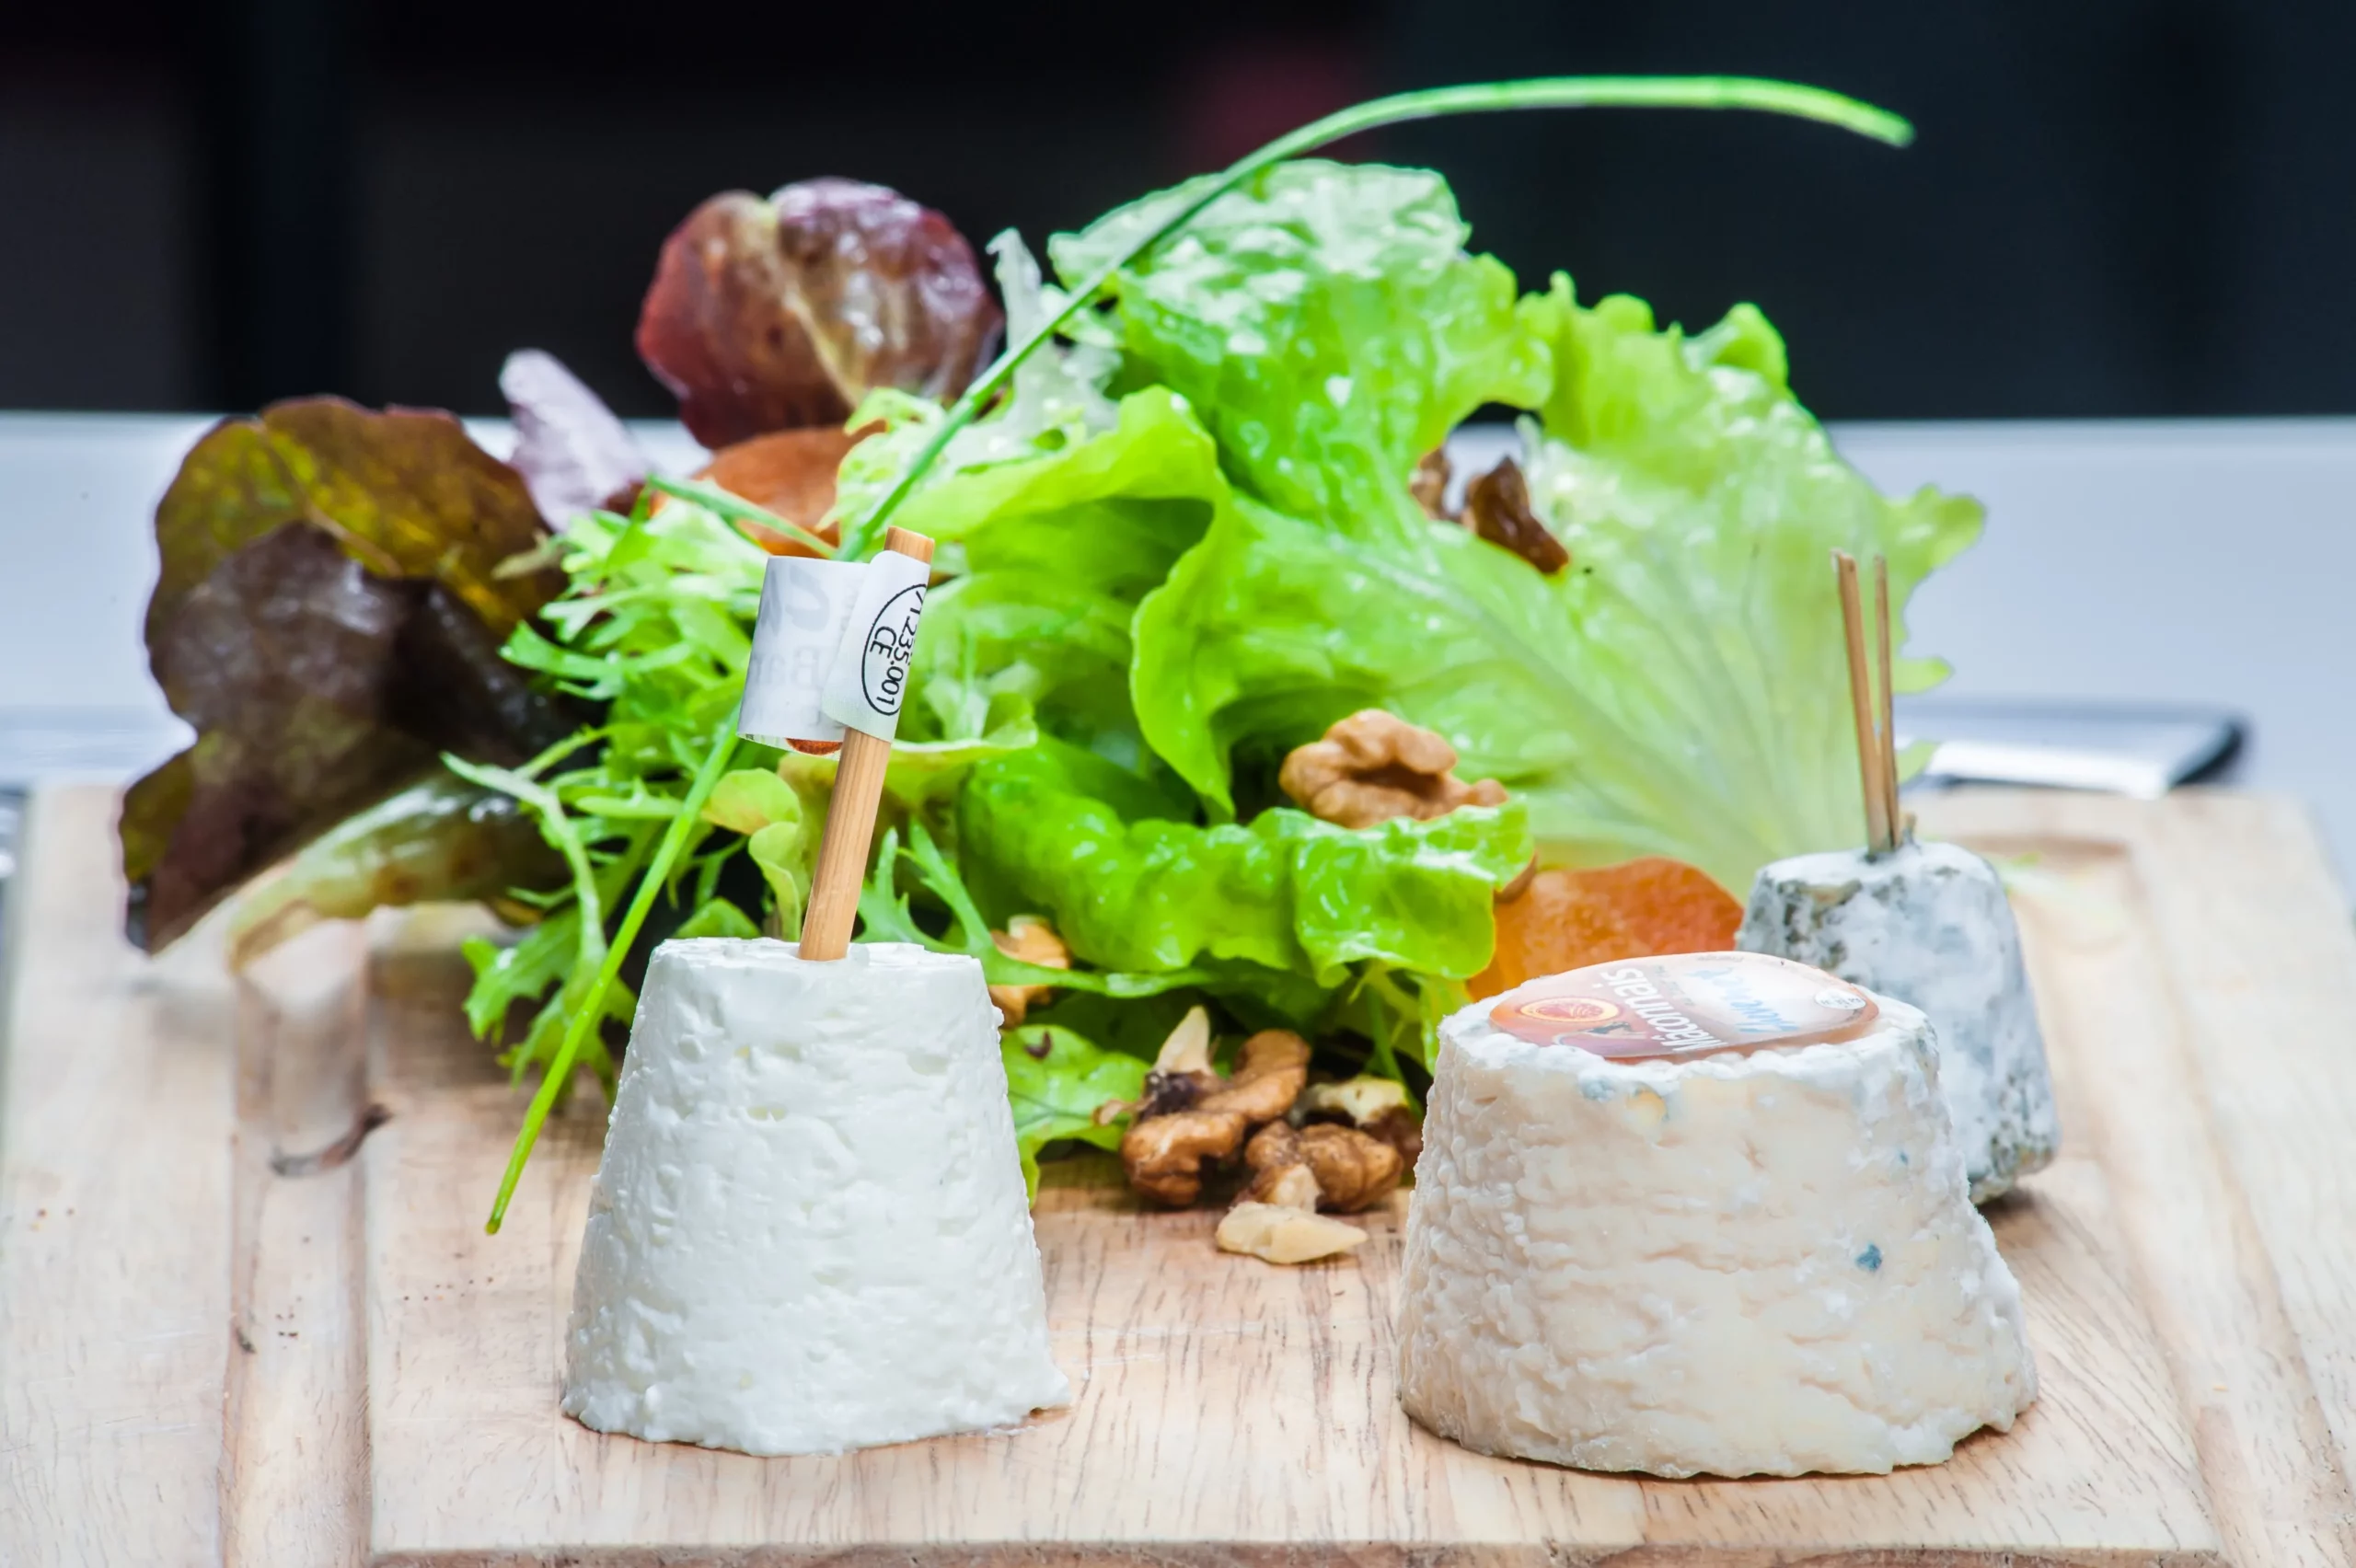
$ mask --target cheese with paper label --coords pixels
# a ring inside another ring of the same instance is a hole
[[[2052,1086],[2016,928],[2000,878],[1985,860],[1955,844],[1909,841],[1886,855],[1842,851],[1796,857],[1768,865],[1757,876],[1736,946],[1816,964],[1847,980],[1914,1004],[1931,1018],[1942,1058],[1941,1078],[1976,1202],[1999,1195],[2051,1159],[2060,1135]]]
[[[597,1430],[767,1455],[820,1452],[1014,1424],[1036,1409],[1068,1403],[1071,1388],[1051,1356],[1041,1270],[1014,1135],[993,1009],[977,963],[908,944],[860,944],[839,962],[804,962],[787,942],[705,939],[664,943],[653,955],[623,1069],[583,1239],[569,1333],[563,1410]]]
[[[1445,1020],[1407,1229],[1399,1329],[1401,1399],[1417,1422],[1479,1452],[1663,1476],[1871,1472],[1942,1460],[1976,1428],[2008,1429],[2036,1392],[2019,1290],[1969,1196],[1927,1022],[1916,1009],[1800,964],[1731,952],[1631,960],[1531,982]]]

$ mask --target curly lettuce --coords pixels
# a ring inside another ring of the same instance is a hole
[[[1380,538],[1420,515],[1402,487],[1405,472],[1464,418],[1487,402],[1530,408],[1546,392],[1552,367],[1542,330],[1501,261],[1464,250],[1468,232],[1444,179],[1432,171],[1306,159],[1274,166],[1211,203],[1175,237],[1114,274],[1111,290],[1126,382],[1155,381],[1182,395],[1205,421],[1237,486],[1267,504],[1355,537]],[[1199,180],[1116,210],[1080,233],[1051,241],[1050,255],[1067,279],[1092,271],[1205,186]]]
[[[1527,862],[1530,848],[1520,805],[1461,809],[1426,823],[1404,818],[1365,829],[1344,828],[1285,807],[1261,812],[1250,824],[1202,826],[1158,813],[1149,794],[1106,778],[1112,768],[1089,757],[1039,748],[976,767],[959,798],[958,828],[968,876],[1009,907],[1048,912],[1073,952],[1104,967],[1146,972],[1173,971],[1204,961],[1233,961],[1338,987],[1352,965],[1368,961],[1462,980],[1489,961],[1491,899]]]
[[[1297,744],[1334,713],[1375,704],[1439,732],[1459,748],[1464,775],[1497,777],[1527,807],[1544,859],[1588,865],[1657,853],[1692,861],[1738,891],[1766,860],[1854,841],[1861,807],[1829,551],[1888,557],[1895,605],[1978,535],[1980,507],[1932,490],[1887,499],[1843,461],[1787,386],[1782,341],[1747,306],[1704,334],[1657,329],[1642,302],[1619,296],[1585,308],[1562,279],[1519,317],[1544,328],[1554,375],[1526,427],[1533,502],[1570,550],[1571,569],[1552,577],[1449,524],[1424,521],[1375,538],[1244,502],[1227,511],[1138,612],[1132,682],[1147,741],[1218,810],[1230,803],[1235,755]],[[1934,662],[1907,661],[1900,688],[1919,689],[1944,673]]]
[[[1056,453],[976,469],[920,493],[902,512],[911,526],[962,545],[964,574],[941,586],[929,604],[916,658],[907,735],[918,740],[965,740],[1033,715],[1052,732],[1137,765],[1145,755],[1128,693],[1130,625],[1138,603],[1201,536],[1229,499],[1216,446],[1183,400],[1156,386],[1123,398],[1111,430]]]

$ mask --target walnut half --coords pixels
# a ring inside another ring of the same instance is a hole
[[[1210,1066],[1211,1031],[1206,1009],[1193,1007],[1166,1039],[1147,1078],[1145,1098],[1134,1103],[1109,1102],[1096,1113],[1100,1124],[1127,1113],[1135,1117],[1123,1137],[1119,1152],[1132,1188],[1151,1200],[1173,1206],[1189,1206],[1201,1196],[1205,1169],[1235,1154],[1256,1122],[1285,1114],[1306,1079],[1309,1047],[1299,1037],[1285,1031],[1266,1031],[1246,1043],[1240,1069],[1233,1080],[1222,1079]],[[1261,1111],[1273,1101],[1277,1108],[1265,1116]]]
[[[1293,749],[1279,770],[1278,785],[1290,799],[1321,819],[1356,829],[1403,817],[1429,821],[1466,804],[1490,806],[1504,803],[1507,792],[1494,778],[1466,784],[1453,775],[1458,754],[1443,738],[1383,710],[1368,709],[1334,723],[1322,740]]]
[[[1328,1123],[1313,1123],[1298,1129],[1276,1122],[1258,1131],[1246,1148],[1246,1162],[1254,1173],[1251,1195],[1270,1200],[1288,1171],[1305,1167],[1313,1179],[1318,1206],[1334,1212],[1355,1213],[1373,1205],[1398,1187],[1405,1166],[1397,1148],[1369,1133]]]
[[[1194,1205],[1202,1193],[1204,1164],[1226,1158],[1241,1146],[1248,1128],[1244,1116],[1235,1112],[1183,1111],[1136,1120],[1123,1136],[1120,1154],[1131,1187],[1146,1197],[1177,1208]]]
[[[1196,1103],[1205,1111],[1237,1111],[1254,1125],[1285,1118],[1306,1084],[1311,1048],[1302,1037],[1288,1030],[1266,1030],[1252,1035],[1242,1048],[1236,1071],[1223,1087],[1203,1096]]]

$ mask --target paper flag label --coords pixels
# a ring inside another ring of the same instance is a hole
[[[840,742],[845,727],[824,712],[827,679],[849,629],[868,568],[860,564],[802,557],[774,557],[768,562],[737,730],[745,738],[781,747],[791,742]]]
[[[773,557],[767,565],[737,730],[743,737],[781,747],[794,742],[837,743],[850,727],[888,741],[894,737],[909,675],[909,661],[931,571],[928,563],[889,550],[862,564],[803,557]]]
[[[930,564],[896,551],[884,551],[866,564],[849,622],[826,682],[821,706],[824,715],[837,723],[888,741],[895,736],[909,675],[909,665],[930,573]]]

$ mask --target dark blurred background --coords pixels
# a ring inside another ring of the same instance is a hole
[[[663,236],[705,194],[833,172],[890,183],[946,212],[977,246],[1005,225],[1039,238],[1357,98],[1407,86],[1562,71],[1740,72],[1846,89],[1912,117],[1921,140],[1900,154],[1823,129],[1745,116],[1614,113],[1522,115],[1388,131],[1349,152],[1446,170],[1475,233],[1533,285],[1560,267],[1593,293],[1629,289],[1696,327],[1748,298],[1784,329],[1801,396],[1829,418],[2355,412],[2356,7],[2191,0],[2082,0],[2038,6],[1527,0],[1186,0],[1186,4],[562,5],[545,0],[12,1],[0,19],[0,408],[234,409],[303,391],[490,411],[504,352],[526,343],[556,351],[626,413],[670,411],[629,349],[637,306]]]

